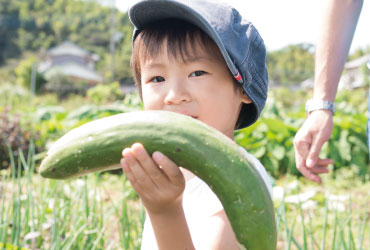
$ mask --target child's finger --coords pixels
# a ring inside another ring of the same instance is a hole
[[[136,186],[136,179],[134,175],[132,173],[130,169],[130,168],[125,161],[124,157],[123,159],[122,157],[120,161],[121,165],[121,166],[124,172],[126,177],[130,182],[132,186]]]
[[[141,166],[136,159],[130,148],[127,148],[123,150],[122,154],[125,160],[125,164],[127,164],[130,170],[130,171],[135,178],[136,182],[135,182],[137,187],[135,190],[139,192],[141,191],[137,189],[137,188],[142,189],[149,189],[153,188],[154,185],[149,177]]]
[[[184,185],[185,181],[184,177],[179,167],[171,160],[160,152],[154,152],[153,155],[153,159],[156,163],[157,165],[161,167],[164,172],[168,177],[171,183],[172,183],[177,186],[181,186]]]
[[[137,160],[144,170],[149,176],[156,185],[162,185],[169,181],[168,180],[168,179],[162,171],[156,164],[153,160],[151,156],[149,155],[141,143],[136,143],[132,145],[131,149],[133,153],[134,153]]]

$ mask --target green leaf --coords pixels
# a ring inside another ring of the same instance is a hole
[[[261,147],[260,147],[256,150],[251,150],[251,152],[253,155],[254,156],[257,158],[261,158],[266,152],[266,148],[263,146]]]
[[[342,130],[340,136],[339,142],[340,148],[339,146],[339,151],[342,157],[342,159],[349,161],[351,160],[351,146],[349,142],[348,141],[348,137],[349,131],[347,130]]]
[[[339,143],[336,141],[330,141],[329,144],[328,148],[329,150],[328,157],[332,159],[333,159],[335,168],[337,168],[341,166],[343,161],[339,150]]]
[[[278,144],[274,144],[272,147],[272,152],[271,152],[276,159],[278,160],[282,160],[284,158],[286,151],[284,147]]]

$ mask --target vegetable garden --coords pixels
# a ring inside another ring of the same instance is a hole
[[[73,180],[60,181],[45,179],[38,174],[40,162],[46,151],[54,141],[71,129],[93,120],[108,116],[142,109],[139,97],[136,93],[124,95],[117,90],[115,84],[105,85],[106,91],[91,91],[84,97],[72,95],[62,100],[52,94],[34,96],[24,89],[2,84],[0,92],[0,128],[1,132],[0,147],[0,249],[139,249],[142,229],[145,213],[138,197],[120,170],[95,173]],[[333,159],[335,163],[331,168],[330,174],[323,176],[323,185],[317,185],[301,177],[295,168],[292,140],[295,134],[305,118],[303,102],[310,94],[303,91],[292,92],[288,89],[279,88],[271,90],[268,102],[260,120],[249,128],[237,131],[235,136],[237,143],[259,158],[273,178],[273,197],[278,235],[278,249],[370,249],[370,219],[369,200],[370,180],[369,158],[366,140],[366,125],[367,91],[362,89],[349,92],[340,92],[337,99],[340,112],[334,118],[334,129],[332,138],[325,147],[323,155]],[[115,102],[108,98],[112,93],[116,93]]]

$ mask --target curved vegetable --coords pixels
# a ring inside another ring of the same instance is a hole
[[[72,130],[54,144],[41,164],[41,175],[46,178],[65,179],[81,176],[91,172],[119,168],[122,148],[129,147],[136,142],[142,143],[150,155],[155,151],[159,151],[166,155],[178,165],[188,169],[207,183],[219,198],[223,206],[242,249],[255,250],[275,250],[277,237],[273,204],[267,188],[264,182],[250,160],[233,141],[218,131],[197,120],[187,116],[165,111],[139,111],[116,115],[90,122]]]

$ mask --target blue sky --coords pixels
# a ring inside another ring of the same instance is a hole
[[[323,0],[226,0],[224,1],[237,8],[241,14],[251,21],[256,26],[264,40],[268,50],[274,50],[279,49],[289,44],[303,43],[304,42],[315,43],[319,22],[319,17],[322,10]],[[360,47],[370,46],[370,0],[365,0],[362,11],[351,47],[351,51]],[[120,11],[127,11],[128,7],[137,0],[113,0]]]

